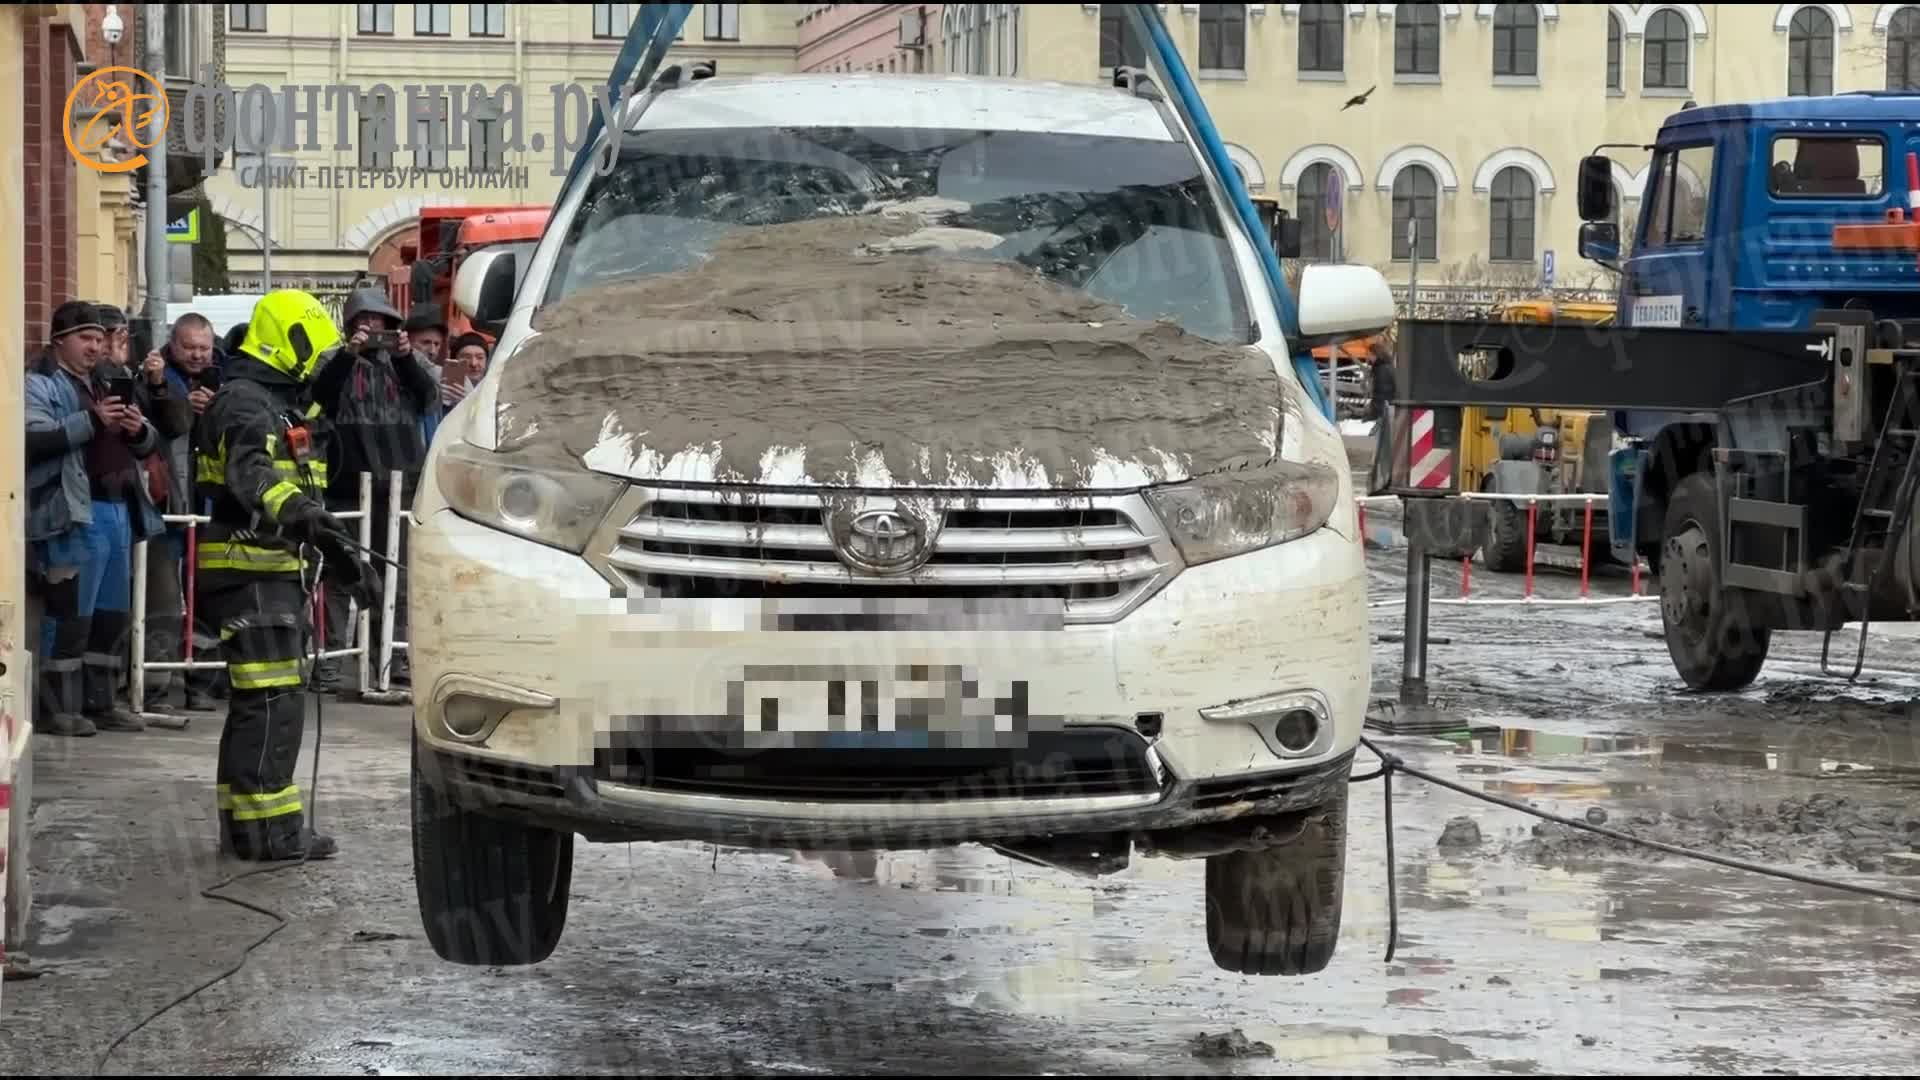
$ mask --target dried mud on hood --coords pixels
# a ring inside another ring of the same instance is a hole
[[[534,337],[502,368],[496,419],[502,450],[539,443],[601,470],[640,479],[859,486],[1081,489],[1169,480],[1266,463],[1276,454],[1283,413],[1301,414],[1297,391],[1258,349],[1200,339],[1167,322],[1143,321],[1016,264],[953,253],[969,245],[912,213],[812,221],[732,232],[701,265],[584,291],[540,313]]]

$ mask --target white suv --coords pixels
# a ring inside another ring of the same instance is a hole
[[[427,935],[442,958],[469,964],[538,963],[557,946],[568,907],[573,841],[698,840],[762,848],[855,849],[977,843],[1074,872],[1109,873],[1141,853],[1206,860],[1206,938],[1220,966],[1249,974],[1311,974],[1330,962],[1340,924],[1348,777],[1370,684],[1364,562],[1342,442],[1293,374],[1293,349],[1382,329],[1394,315],[1384,279],[1358,266],[1307,269],[1292,344],[1261,276],[1258,250],[1180,117],[1151,90],[950,77],[760,76],[664,80],[625,113],[611,170],[570,181],[528,266],[483,252],[462,267],[456,298],[501,340],[491,371],[439,429],[414,506],[409,574],[415,707],[412,812],[418,895]]]

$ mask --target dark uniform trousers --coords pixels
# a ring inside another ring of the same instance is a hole
[[[216,502],[215,521],[203,528],[196,552],[197,595],[209,623],[217,628],[230,686],[227,721],[219,745],[216,782],[223,847],[244,859],[277,859],[298,855],[306,818],[295,776],[306,711],[306,676],[314,642],[308,585],[313,570],[289,542],[223,522]],[[266,490],[262,502],[272,516],[297,492],[317,499],[325,484],[325,459],[310,461],[304,470],[289,457],[281,439],[269,438],[266,449],[273,476],[250,481]],[[228,481],[227,440],[223,435],[217,447],[202,452],[198,472],[203,487]]]

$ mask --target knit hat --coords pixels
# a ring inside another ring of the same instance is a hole
[[[106,327],[100,321],[96,305],[82,300],[71,300],[61,304],[55,309],[50,322],[49,341],[56,341],[74,332],[91,329],[105,331]]]
[[[95,305],[96,317],[103,329],[110,331],[128,324],[127,316],[123,309],[115,305],[102,303]]]

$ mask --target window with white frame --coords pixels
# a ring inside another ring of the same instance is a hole
[[[1135,32],[1127,14],[1126,5],[1102,4],[1100,14],[1099,63],[1102,70],[1110,70],[1116,67],[1146,67],[1146,58],[1144,43]]]
[[[1689,87],[1690,45],[1690,28],[1683,14],[1672,9],[1663,9],[1654,13],[1645,26],[1643,42],[1643,89],[1683,90]]]
[[[1611,91],[1623,91],[1622,72],[1622,64],[1624,29],[1618,16],[1610,11],[1608,15],[1606,88]]]
[[[1832,17],[1822,8],[1809,6],[1802,8],[1793,15],[1789,28],[1788,57],[1788,96],[1825,96],[1833,93],[1835,29]]]
[[[1537,78],[1539,73],[1539,15],[1536,6],[1531,4],[1501,4],[1496,7],[1493,22],[1493,45],[1492,70],[1495,77],[1524,78]]]
[[[389,35],[393,33],[394,4],[357,4],[357,27],[360,34]]]
[[[1497,173],[1490,187],[1489,259],[1500,262],[1533,261],[1535,251],[1536,191],[1533,174],[1518,166],[1507,166]]]
[[[1437,260],[1437,211],[1439,184],[1433,172],[1426,165],[1407,165],[1395,176],[1392,186],[1392,259],[1400,261],[1409,260],[1415,248],[1408,243],[1408,227],[1410,223],[1417,229],[1417,248],[1421,261]]]
[[[1396,75],[1413,75],[1436,76],[1440,73],[1440,6],[1434,3],[1398,4],[1394,16],[1394,70]]]
[[[1886,40],[1886,90],[1920,90],[1920,8],[1906,7],[1895,12],[1888,24]]]
[[[414,31],[417,36],[451,36],[451,4],[414,4],[413,8],[414,12]]]
[[[1344,45],[1346,5],[1326,3],[1301,4],[1299,13],[1298,68],[1303,72],[1338,73],[1344,71]]]
[[[1246,67],[1246,40],[1247,18],[1245,4],[1200,4],[1199,9],[1199,67],[1204,70],[1225,71],[1244,71]]]
[[[229,31],[250,32],[265,32],[267,28],[267,4],[228,4],[228,16],[227,27]]]
[[[736,41],[740,39],[739,21],[740,11],[740,4],[704,4],[704,35],[706,40]]]
[[[597,3],[592,5],[592,37],[597,38],[625,38],[631,23],[628,4]]]
[[[504,37],[506,22],[506,4],[470,4],[469,9],[469,35],[479,37]]]

